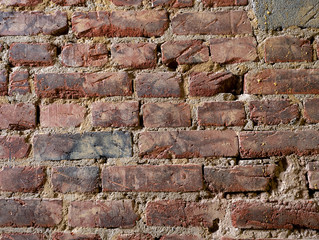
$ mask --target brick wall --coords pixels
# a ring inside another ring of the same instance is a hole
[[[214,239],[228,240],[271,239],[319,239],[319,97],[319,43],[319,8],[316,0],[300,1],[293,0],[287,8],[287,1],[253,0],[54,0],[0,0],[0,201],[0,236],[2,240],[98,240],[191,240]]]

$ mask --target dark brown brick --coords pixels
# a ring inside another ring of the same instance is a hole
[[[116,240],[154,240],[154,238],[149,234],[138,233],[134,234],[128,235],[123,235],[117,236]]]
[[[206,97],[212,96],[219,93],[231,93],[235,91],[238,81],[237,77],[228,72],[221,72],[217,73],[211,72],[195,72],[190,75],[189,84],[189,94],[191,97],[195,97],[199,96]]]
[[[319,98],[315,98],[311,99],[306,99],[304,105],[304,118],[306,119],[307,123],[318,123],[319,121],[319,114],[318,110],[319,102]]]
[[[204,167],[204,176],[205,180],[208,185],[208,189],[214,192],[249,192],[264,191],[268,190],[270,182],[274,176],[276,165],[272,164],[266,165],[255,165],[237,166],[225,168],[215,167]]]
[[[48,35],[60,35],[66,33],[68,29],[67,14],[63,12],[58,11],[53,14],[46,14],[42,12],[0,12],[0,36],[11,36],[20,35],[24,36],[41,34]]]
[[[40,234],[24,233],[6,233],[2,234],[1,240],[45,240],[45,239],[44,235]]]
[[[0,96],[4,96],[8,94],[8,85],[7,80],[8,76],[7,75],[7,71],[5,70],[0,70]]]
[[[247,34],[252,33],[252,28],[249,20],[245,11],[228,11],[216,12],[205,11],[201,12],[196,12],[178,13],[172,20],[172,25],[173,33],[180,35],[193,35],[197,34],[206,35],[213,35],[222,34],[226,35]]]
[[[63,65],[70,67],[101,67],[107,64],[108,62],[108,50],[105,44],[69,44],[65,46],[64,46],[62,50],[61,56]]]
[[[271,37],[266,39],[264,48],[265,60],[267,63],[286,62],[300,62],[305,61],[309,62],[312,61],[312,47],[310,41],[290,36],[280,36],[276,37]]]
[[[92,104],[92,114],[93,126],[110,127],[133,127],[139,125],[139,103],[136,101],[129,101],[125,102],[117,103],[113,102],[96,102]]]
[[[57,232],[52,235],[52,240],[101,240],[101,237],[97,234],[83,234],[73,233]]]
[[[45,179],[45,175],[44,168],[40,167],[3,167],[0,172],[0,187],[1,191],[16,192],[35,192],[39,190],[44,183]]]
[[[319,162],[310,162],[307,167],[308,171],[307,173],[309,186],[309,189],[315,190],[319,190]]]
[[[291,102],[287,100],[268,100],[266,101],[251,101],[249,105],[250,111],[250,118],[255,124],[259,125],[263,124],[272,125],[276,125],[281,123],[286,124],[298,118],[299,114],[298,105]]]
[[[250,72],[245,75],[244,86],[244,93],[249,94],[319,94],[319,69],[266,69],[259,72]]]
[[[188,104],[184,103],[173,103],[166,102],[162,103],[148,103],[144,104],[142,108],[143,114],[143,122],[145,127],[184,127],[191,126],[191,117],[190,108]]]
[[[29,77],[29,75],[28,71],[16,71],[10,74],[9,83],[9,95],[12,96],[17,94],[24,95],[30,93],[30,85],[28,81]]]
[[[149,98],[154,97],[181,97],[181,86],[182,80],[180,75],[175,73],[169,72],[159,72],[157,73],[141,73],[137,75],[136,80],[136,90],[138,97],[145,97]]]
[[[86,0],[52,0],[54,3],[59,5],[66,6],[74,6],[81,5],[85,4]]]
[[[232,212],[231,217],[233,226],[237,228],[252,229],[295,229],[295,227],[304,228],[319,229],[319,212],[318,203],[315,201],[297,201],[287,202],[286,204],[272,203],[266,203],[258,201],[249,202],[244,200],[233,203],[232,208]]]
[[[234,6],[243,6],[248,4],[248,0],[202,0],[205,6],[213,7],[217,7]]]
[[[0,0],[0,4],[7,6],[34,6],[43,2],[43,0]]]
[[[166,235],[162,237],[161,236],[160,240],[187,240],[185,239],[190,240],[203,240],[205,239],[194,235]]]
[[[305,131],[279,131],[247,132],[241,132],[239,137],[240,151],[241,157],[246,158],[254,158],[276,156],[283,156],[293,154],[300,156],[309,155],[314,155],[319,153],[319,135],[318,131],[312,130],[307,130]]]
[[[136,68],[140,69],[149,68],[154,68],[157,62],[156,49],[157,48],[156,44],[150,43],[120,43],[116,44],[112,44],[111,51],[112,58],[116,65],[121,68]]]
[[[245,123],[245,111],[243,102],[206,102],[198,107],[198,121],[199,125],[204,126],[243,126]]]
[[[62,200],[29,199],[0,199],[0,226],[3,227],[52,227],[56,226],[61,222],[62,218]]]
[[[139,143],[139,153],[141,157],[148,158],[182,158],[205,157],[211,157],[220,156],[229,157],[238,155],[238,142],[236,133],[230,130],[222,131],[207,130],[205,131],[183,131],[161,132],[144,132],[140,134]]]
[[[114,5],[119,6],[140,6],[142,2],[142,0],[111,0]]]
[[[192,7],[194,5],[193,0],[152,0],[152,6],[154,7],[161,6],[177,8]]]
[[[98,190],[99,182],[99,167],[56,167],[52,169],[51,182],[54,192],[70,193],[79,192],[83,193],[90,192],[95,192]]]
[[[72,227],[87,227],[94,228],[92,227],[105,228],[130,228],[134,227],[138,217],[134,211],[132,201],[128,200],[113,200],[111,201],[75,201],[71,203],[69,210],[68,221],[68,225]]]
[[[230,64],[233,63],[237,63],[249,61],[255,61],[258,57],[256,49],[257,44],[255,38],[251,37],[245,37],[241,38],[237,38],[231,39],[226,38],[210,39],[210,46],[211,58],[213,62]]]
[[[24,158],[28,156],[30,146],[27,142],[26,144],[24,137],[14,136],[0,136],[0,150],[1,148],[0,155],[0,159],[6,158],[11,160],[13,158]]]
[[[171,165],[159,166],[146,165],[142,166],[113,166],[104,168],[102,172],[102,183],[103,191],[112,192],[118,191],[123,192],[129,191],[146,192],[159,192],[163,191],[168,192],[186,192],[199,191],[203,188],[202,173],[202,169],[200,165]]]

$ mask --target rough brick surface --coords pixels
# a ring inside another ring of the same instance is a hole
[[[131,228],[135,226],[135,223],[138,217],[134,211],[132,201],[128,200],[115,200],[111,201],[79,201],[71,202],[69,210],[69,218],[68,224],[72,227],[87,227],[114,228],[118,227],[125,228]]]
[[[309,188],[313,190],[319,190],[319,162],[310,162],[307,167],[308,171],[307,174],[308,178]]]
[[[40,234],[22,233],[6,233],[2,234],[1,240],[45,240],[45,239],[44,235]]]
[[[103,191],[111,192],[119,191],[156,192],[164,191],[167,192],[184,192],[199,191],[203,188],[202,175],[202,170],[200,165],[176,165],[154,166],[147,165],[149,166],[130,166],[116,167],[118,166],[104,168],[102,172],[102,183]]]
[[[87,1],[85,0],[52,0],[54,3],[59,5],[66,6],[73,6],[82,5]]]
[[[133,127],[139,125],[139,103],[135,101],[129,101],[120,103],[106,102],[97,102],[92,104],[92,114],[93,126],[110,127]]]
[[[152,6],[156,7],[157,6],[166,6],[166,7],[170,6],[174,8],[179,8],[190,7],[194,5],[193,0],[152,0]]]
[[[248,0],[203,0],[203,2],[206,6],[215,7],[234,6],[243,6],[248,4]]]
[[[114,5],[119,6],[137,6],[141,5],[142,1],[143,0],[111,0]]]
[[[306,99],[304,105],[304,116],[308,124],[309,123],[318,123],[319,121],[319,114],[318,109],[319,99],[315,98],[313,99]]]
[[[34,6],[38,4],[43,2],[43,0],[0,0],[0,4],[2,4],[8,6]]]
[[[154,240],[154,238],[149,234],[144,234],[140,233],[138,234],[131,234],[121,235],[116,238],[116,240]]]
[[[287,202],[285,205],[277,203],[266,203],[258,201],[249,202],[247,201],[238,201],[232,204],[232,213],[231,217],[233,226],[238,228],[251,229],[293,229],[297,226],[303,228],[319,229],[319,213],[318,206],[317,202],[311,201],[299,201]]]
[[[82,192],[80,193],[91,192],[95,192],[98,190],[99,182],[99,167],[57,167],[52,169],[51,181],[52,185],[54,191],[65,193]]]
[[[143,114],[143,122],[145,127],[186,127],[191,125],[191,117],[190,108],[188,104],[184,103],[168,103],[150,103],[144,104],[142,108]]]
[[[203,238],[193,235],[166,235],[162,237],[161,236],[160,240],[185,240],[183,239],[192,240],[204,240]]]
[[[23,137],[15,136],[1,136],[0,139],[0,150],[1,148],[0,155],[0,159],[6,158],[11,160],[13,158],[23,158],[27,157],[29,152],[30,144],[26,143],[24,138]]]
[[[101,237],[97,234],[85,234],[69,233],[57,232],[52,235],[52,240],[101,240]]]
[[[8,85],[7,80],[8,76],[7,75],[7,71],[5,70],[0,70],[0,96],[4,96],[7,95],[8,91]]]
[[[55,226],[61,222],[62,218],[62,201],[60,200],[29,199],[0,199],[0,216],[2,216],[0,219],[0,226],[3,227],[51,227]]]
[[[235,132],[230,130],[222,131],[206,130],[208,131],[182,131],[160,132],[144,132],[140,134],[139,143],[139,153],[141,157],[148,158],[182,158],[203,157],[226,156],[238,156],[238,147],[237,136]]]
[[[10,74],[9,81],[9,88],[8,93],[10,96],[20,94],[20,95],[24,95],[30,93],[30,85],[28,81],[29,77],[29,75],[28,71],[15,71]]]
[[[200,126],[243,126],[245,123],[245,111],[243,102],[206,102],[198,107],[198,122]]]
[[[270,100],[266,101],[251,101],[249,105],[250,111],[250,118],[255,124],[259,125],[263,124],[272,125],[276,125],[281,123],[286,124],[292,121],[298,119],[299,115],[298,105],[291,102],[287,100]]]
[[[208,189],[214,192],[247,192],[264,191],[268,190],[269,185],[271,180],[274,176],[276,164],[275,166],[274,164],[264,165],[265,166],[257,165],[237,166],[229,168],[209,167],[204,167],[204,176],[205,180],[208,185]]]

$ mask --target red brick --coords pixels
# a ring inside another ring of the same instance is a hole
[[[62,218],[62,200],[29,199],[0,199],[0,226],[3,227],[52,227],[56,226],[61,222]]]
[[[146,37],[159,36],[163,35],[168,26],[168,17],[166,11],[161,11],[143,10],[141,11],[118,11],[108,12],[104,11],[96,12],[75,12],[72,18],[72,29],[78,37],[95,37],[99,36],[108,37]]]
[[[85,4],[86,0],[51,0],[56,4],[66,6],[74,6],[81,5]]]
[[[237,38],[231,39],[226,38],[210,39],[210,47],[211,57],[213,62],[230,64],[233,63],[237,63],[249,61],[255,61],[258,57],[256,49],[257,44],[255,38],[251,37],[245,37],[241,38]]]
[[[110,102],[96,102],[92,104],[92,114],[93,126],[110,127],[133,127],[139,125],[139,103],[136,101],[129,101],[125,102],[118,103]]]
[[[139,234],[123,235],[118,236],[116,239],[117,240],[154,240],[154,239],[150,234],[146,234],[140,233]]]
[[[42,12],[0,12],[0,36],[16,36],[20,35],[24,36],[41,34],[48,35],[59,35],[64,34],[68,31],[67,14],[63,12],[58,11],[53,14],[46,14]]]
[[[319,153],[319,135],[318,131],[312,130],[307,130],[305,131],[274,131],[252,132],[241,132],[240,135],[239,140],[241,157],[248,158],[254,158],[276,156],[283,156],[293,154],[300,156],[309,155],[314,155]]]
[[[63,65],[70,67],[101,67],[107,64],[108,62],[108,52],[107,48],[105,44],[69,44],[65,46],[64,46],[62,50],[61,56]]]
[[[6,233],[2,234],[1,240],[45,240],[45,238],[43,234],[39,234],[25,233]]]
[[[40,167],[3,167],[0,172],[0,187],[1,191],[16,192],[35,192],[39,190],[44,183],[45,179],[45,175],[44,168]]]
[[[308,171],[307,173],[309,186],[309,189],[315,190],[319,190],[319,162],[310,162],[307,167]]]
[[[318,203],[313,201],[292,201],[285,204],[273,203],[266,203],[258,201],[250,202],[241,200],[233,203],[231,217],[233,226],[237,228],[252,229],[295,229],[296,225],[297,227],[302,228],[319,229],[319,212]]]
[[[33,128],[35,128],[36,124],[36,115],[35,108],[36,107],[31,104],[20,103],[16,104],[0,104],[0,129],[22,130]]]
[[[319,121],[319,111],[318,113],[319,98],[315,98],[313,99],[306,99],[304,105],[304,118],[305,118],[307,123],[318,123]]]
[[[73,233],[57,232],[52,235],[52,240],[101,240],[101,237],[97,234],[81,234]]]
[[[228,72],[221,72],[217,73],[211,72],[195,72],[190,75],[189,84],[189,95],[192,97],[202,96],[203,97],[209,97],[219,93],[230,93],[234,92],[237,86],[238,81],[237,77]]]
[[[0,96],[4,96],[8,94],[8,88],[7,77],[8,79],[7,75],[7,71],[5,70],[0,70]]]
[[[213,35],[222,34],[226,35],[247,34],[252,33],[252,28],[249,20],[245,11],[230,11],[216,12],[205,11],[201,12],[196,12],[178,13],[172,20],[172,25],[173,33],[180,35],[193,35],[197,34],[206,35]]]
[[[205,180],[208,186],[208,189],[214,192],[246,192],[267,191],[270,183],[273,177],[274,177],[276,165],[272,164],[266,165],[253,165],[237,166],[225,168],[217,167],[204,167],[204,174]]]
[[[68,225],[72,227],[86,227],[113,228],[130,228],[134,227],[138,217],[133,209],[132,201],[128,200],[113,200],[111,201],[75,201],[71,203],[69,210],[68,221]]]
[[[92,97],[115,96],[127,96],[132,94],[132,80],[126,72],[104,72],[100,73],[89,73],[85,74],[75,73],[53,73],[35,74],[35,90],[38,97],[53,98],[71,98]]]
[[[203,240],[205,239],[194,235],[166,235],[162,237],[161,236],[160,240],[187,240],[185,239],[190,240]]]
[[[24,158],[28,156],[30,146],[27,142],[26,144],[24,137],[14,136],[7,136],[9,137],[4,136],[0,136],[0,150],[1,148],[0,155],[0,159],[2,159],[6,158],[11,160],[13,158]]]
[[[182,80],[180,75],[172,72],[160,72],[156,73],[141,73],[137,75],[136,80],[136,90],[138,97],[143,97],[147,98],[156,97],[181,97],[181,86]]]
[[[163,165],[159,166],[146,165],[142,166],[113,166],[104,168],[102,172],[102,183],[103,191],[112,192],[120,191],[121,192],[163,192],[161,191],[170,192],[186,192],[199,191],[203,188],[202,173],[202,169],[200,165]]]
[[[90,192],[95,192],[98,190],[99,182],[99,167],[56,167],[52,169],[51,182],[54,192],[70,193],[79,192],[83,193]]]
[[[78,127],[84,121],[84,117],[86,112],[86,108],[80,105],[70,103],[72,104],[59,104],[41,105],[40,108],[40,122],[42,127]]]
[[[146,224],[149,226],[166,226],[175,227],[180,226],[184,227],[195,226],[212,227],[214,224],[214,220],[216,220],[220,215],[218,204],[219,203],[211,201],[191,202],[186,202],[182,200],[164,200],[160,201],[148,202],[146,209]]]
[[[249,94],[319,94],[319,69],[266,69],[259,72],[250,72],[245,75],[244,86],[244,93]]]
[[[217,7],[234,6],[244,6],[248,4],[248,0],[202,0],[205,6],[213,7]]]
[[[16,94],[24,95],[30,93],[30,85],[28,81],[29,77],[29,75],[28,71],[16,71],[10,74],[9,83],[9,95],[12,96]]]
[[[205,102],[198,107],[198,124],[201,126],[242,126],[246,123],[245,116],[244,102]]]
[[[207,45],[203,44],[202,40],[186,40],[184,41],[168,41],[161,45],[162,57],[163,63],[171,67],[176,67],[177,64],[193,64],[207,62],[209,59],[209,51]]]
[[[177,8],[192,7],[194,5],[193,0],[152,0],[152,5],[153,7],[162,6]]]
[[[191,126],[191,117],[190,108],[188,104],[184,103],[172,103],[167,102],[163,103],[148,103],[144,104],[142,108],[143,114],[143,122],[145,127],[184,127]]]
[[[265,56],[265,60],[267,63],[286,62],[300,62],[305,61],[309,62],[312,61],[312,47],[310,41],[290,36],[279,36],[277,37],[272,37],[265,40],[264,52]]]
[[[269,100],[265,101],[251,101],[249,105],[250,111],[250,118],[255,124],[260,125],[264,124],[271,125],[276,125],[281,123],[286,124],[299,117],[298,105],[291,102],[287,100]]]
[[[183,131],[161,132],[141,132],[139,140],[139,152],[141,157],[148,158],[182,158],[205,157],[215,157],[219,156],[230,157],[238,155],[238,142],[236,133],[230,130],[222,131],[207,130],[205,131]]]
[[[140,6],[142,2],[142,0],[111,0],[114,5],[119,6]]]
[[[113,44],[111,48],[111,52],[112,58],[116,65],[121,68],[137,68],[141,69],[148,68],[154,68],[157,62],[156,49],[157,48],[156,44],[150,43],[121,43],[117,44]]]
[[[34,6],[38,4],[43,2],[43,0],[0,0],[0,4],[2,4],[6,6]]]
[[[15,66],[48,66],[53,65],[55,60],[56,54],[56,47],[52,46],[51,44],[43,43],[14,43],[10,45],[9,54],[9,61]]]

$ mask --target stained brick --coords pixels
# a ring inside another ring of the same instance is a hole
[[[319,99],[315,98],[313,99],[306,99],[304,105],[304,116],[308,124],[309,123],[318,123],[319,121],[319,113],[318,111]]]
[[[8,94],[8,91],[7,74],[6,70],[0,70],[0,96],[4,96]]]
[[[152,5],[153,7],[162,6],[177,8],[192,7],[194,5],[193,0],[152,0]]]
[[[73,6],[82,5],[87,1],[85,0],[52,0],[54,3],[59,5],[66,6]]]
[[[30,85],[28,81],[29,77],[29,75],[28,71],[16,71],[10,74],[9,83],[9,92],[8,92],[10,96],[17,94],[24,95],[30,93]]]
[[[28,156],[30,146],[27,142],[26,144],[24,137],[14,136],[1,136],[0,139],[0,150],[1,148],[0,155],[0,159],[7,158],[7,159],[18,158],[24,158]]]
[[[319,162],[310,162],[307,167],[308,171],[307,174],[308,178],[309,188],[313,190],[319,190]]]
[[[118,236],[116,239],[117,240],[154,240],[154,238],[149,234],[145,234],[139,233],[139,234],[123,235]]]
[[[101,237],[97,234],[85,234],[71,233],[57,232],[52,235],[52,240],[101,240]]]
[[[1,240],[45,240],[44,235],[42,234],[23,233],[5,233],[3,234],[2,235]]]
[[[202,0],[203,4],[210,7],[216,7],[233,6],[243,6],[248,4],[248,0]]]
[[[162,237],[161,236],[160,240],[186,240],[184,239],[191,240],[203,240],[205,239],[194,235],[166,235]]]
[[[0,0],[0,4],[2,4],[6,6],[34,6],[38,4],[43,2],[43,0]]]
[[[137,6],[141,5],[142,1],[143,0],[111,0],[114,5],[119,6]]]
[[[103,191],[112,192],[118,191],[123,192],[129,191],[146,192],[159,192],[163,191],[170,192],[186,192],[199,191],[203,188],[202,175],[202,170],[200,165],[173,165],[157,166],[145,165],[143,166],[124,166],[120,167],[116,166],[108,167],[104,168],[102,172],[102,183]]]

